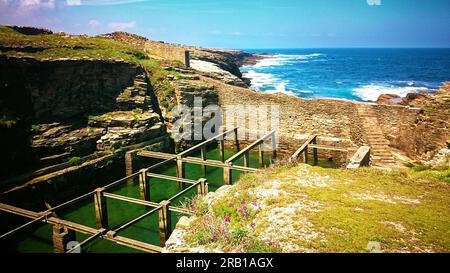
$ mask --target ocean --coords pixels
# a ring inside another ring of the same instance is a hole
[[[250,50],[244,50],[253,53],[270,53],[265,58],[250,66],[243,66],[241,70],[244,77],[251,79],[253,89],[268,92],[281,92],[305,98],[333,98],[360,101],[376,101],[381,94],[396,94],[404,97],[407,93],[418,92],[435,92],[446,81],[450,81],[450,49],[276,49]]]

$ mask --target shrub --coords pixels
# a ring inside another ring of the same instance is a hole
[[[79,157],[72,157],[69,161],[69,163],[75,165],[80,163],[81,162],[81,158]]]

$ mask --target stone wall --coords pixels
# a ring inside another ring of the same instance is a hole
[[[365,143],[358,114],[352,102],[340,100],[318,99],[301,99],[291,96],[283,94],[270,94],[259,92],[255,92],[247,89],[239,88],[225,87],[219,89],[219,99],[221,106],[228,105],[242,105],[249,106],[274,105],[279,106],[280,118],[278,133],[280,140],[281,149],[291,153],[301,146],[306,139],[308,134],[317,134],[321,136],[324,143],[330,144],[334,143],[337,146],[346,147],[346,146],[355,148]],[[226,123],[226,108],[223,119]]]
[[[169,60],[178,61],[182,63],[188,67],[190,62],[186,63],[186,49],[183,47],[162,42],[158,41],[147,41],[145,44],[145,51],[151,55],[152,56],[163,59]]]
[[[142,142],[164,135],[166,131],[160,115],[160,110],[153,92],[153,88],[144,71],[141,67],[121,61],[83,60],[60,59],[39,61],[31,58],[14,58],[0,57],[0,68],[2,72],[0,76],[0,141],[4,144],[3,155],[6,162],[0,172],[0,180],[35,169],[74,160],[98,151],[107,151]]]
[[[366,134],[363,128],[364,120],[360,117],[356,108],[356,103],[350,101],[329,99],[303,99],[283,94],[269,94],[221,84],[217,84],[219,92],[219,102],[221,106],[228,105],[250,105],[254,106],[267,105],[278,105],[280,110],[280,121],[278,133],[280,138],[280,149],[287,152],[291,152],[298,148],[305,141],[307,134],[319,134],[319,142],[325,145],[331,145],[350,148],[347,160],[358,147],[368,144]],[[434,110],[432,114],[425,115],[423,109],[405,106],[370,104],[376,115],[380,127],[385,137],[390,142],[390,146],[396,148],[413,159],[424,159],[430,157],[441,148],[445,146],[445,142],[449,137],[448,100],[440,103],[433,98],[432,104]],[[324,152],[322,158],[341,158],[337,161],[344,162],[342,153],[334,152]],[[227,113],[223,113],[223,118],[225,123]]]
[[[9,112],[22,119],[26,119],[36,123],[71,119],[93,113],[102,113],[110,111],[116,107],[116,98],[124,88],[133,83],[134,76],[139,73],[140,68],[125,62],[115,61],[75,60],[65,60],[39,61],[28,58],[14,58],[0,57],[0,85],[2,89],[0,110]]]

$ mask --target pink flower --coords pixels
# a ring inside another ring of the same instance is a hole
[[[226,216],[225,215],[224,220],[226,223],[230,223],[231,221],[231,217],[230,216]]]

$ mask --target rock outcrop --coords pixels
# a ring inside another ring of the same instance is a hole
[[[1,168],[6,171],[0,177],[6,177],[15,173],[15,166],[20,166],[21,172],[28,168],[43,167],[64,162],[74,157],[80,157],[99,151],[107,151],[165,135],[165,126],[161,117],[158,103],[151,84],[144,70],[137,65],[121,61],[115,61],[62,59],[41,61],[31,58],[22,58],[0,57],[0,69],[5,72],[0,76],[1,95],[0,104],[3,115],[1,130],[2,144],[20,140],[21,144],[6,147],[6,155],[11,168]],[[8,128],[6,121],[14,121]]]

